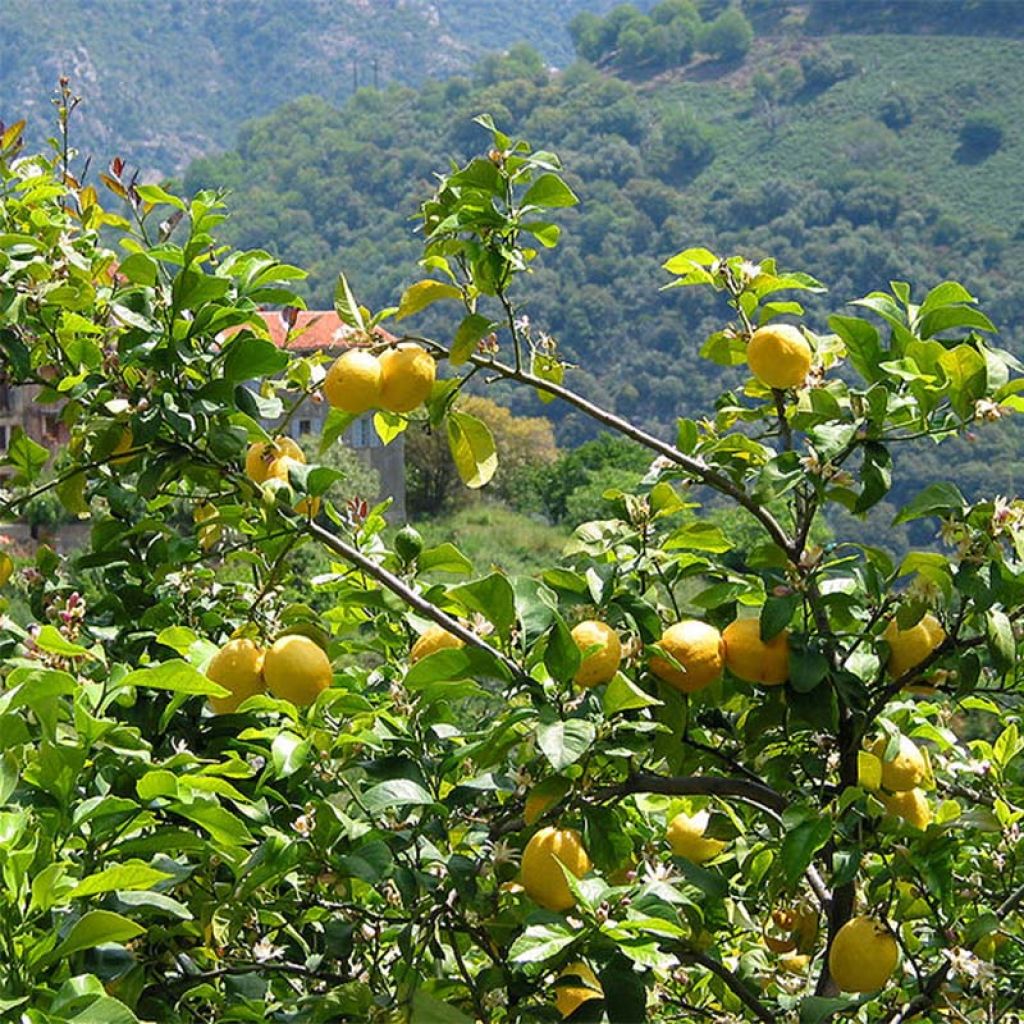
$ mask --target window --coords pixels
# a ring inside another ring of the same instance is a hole
[[[7,451],[8,435],[8,429],[7,425],[0,425],[0,451]]]
[[[57,438],[59,433],[59,422],[58,417],[54,414],[45,414],[43,418],[43,431],[45,436],[49,438]]]
[[[300,419],[299,424],[299,436],[307,435],[312,433],[312,421],[308,419]]]
[[[9,412],[12,404],[11,397],[12,399],[10,385],[6,383],[0,383],[0,411]]]

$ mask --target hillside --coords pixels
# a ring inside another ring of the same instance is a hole
[[[84,101],[79,112],[75,143],[104,163],[118,153],[153,177],[178,172],[192,159],[232,144],[238,124],[305,93],[316,92],[334,104],[352,95],[354,78],[362,85],[414,82],[466,68],[485,51],[501,50],[523,38],[539,47],[547,61],[564,64],[573,54],[565,23],[582,8],[599,11],[612,7],[612,0],[521,0],[514,20],[488,0],[209,0],[151,0],[143,5],[132,0],[5,0],[0,6],[0,120],[31,119],[37,144],[51,132],[52,114],[48,100],[60,74],[67,74]]]

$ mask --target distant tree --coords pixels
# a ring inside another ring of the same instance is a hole
[[[581,11],[568,23],[568,31],[577,55],[585,60],[593,62],[599,60],[603,53],[603,42],[602,38],[603,20],[600,16],[590,11]]]
[[[713,159],[715,150],[713,133],[710,127],[701,121],[691,112],[680,107],[664,114],[661,120],[662,145],[661,150],[664,171],[669,178],[686,179],[695,175]]]
[[[801,59],[801,66],[807,88],[812,91],[823,91],[841,80],[857,73],[858,67],[855,59],[850,55],[841,56],[834,51],[831,46],[825,45],[816,50],[806,54]]]
[[[982,111],[968,116],[960,131],[960,143],[964,150],[975,156],[986,156],[995,152],[1001,147],[1004,137],[1003,121],[997,113],[989,111]]]
[[[892,130],[897,131],[909,125],[913,118],[913,102],[905,93],[894,90],[889,92],[884,96],[879,109],[879,117],[884,124]]]
[[[741,10],[736,7],[730,7],[704,28],[699,38],[699,49],[716,58],[726,60],[739,60],[748,52],[754,37],[754,32],[750,23]]]
[[[701,16],[695,4],[690,0],[663,0],[652,8],[650,14],[653,19],[660,24],[668,24],[679,18],[698,26],[701,22]]]

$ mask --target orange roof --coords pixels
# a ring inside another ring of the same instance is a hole
[[[356,331],[342,322],[334,310],[309,310],[298,312],[288,345],[291,351],[332,351],[348,347]],[[288,329],[280,311],[261,311],[261,315],[266,323],[272,341],[279,346],[284,346]],[[377,326],[373,333],[384,342],[396,340],[393,335]]]

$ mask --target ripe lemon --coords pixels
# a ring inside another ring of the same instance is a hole
[[[876,991],[884,986],[895,969],[899,958],[898,944],[887,926],[869,917],[859,915],[847,922],[836,935],[829,954],[829,971],[834,981],[842,991],[863,993]]]
[[[778,961],[780,969],[784,972],[797,975],[801,975],[806,973],[810,962],[810,957],[806,954],[789,953],[785,955],[780,956]]]
[[[249,697],[265,691],[265,684],[262,672],[266,653],[251,640],[246,638],[238,638],[228,641],[213,657],[206,668],[206,676],[232,692],[229,697],[210,697],[209,702],[213,711],[217,714],[233,713],[243,701]]]
[[[410,664],[414,664],[423,658],[445,649],[464,647],[464,641],[436,624],[431,624],[415,642],[410,652]]]
[[[330,661],[322,648],[306,636],[295,634],[280,637],[271,647],[265,657],[263,671],[267,686],[275,697],[287,700],[300,707],[312,704],[320,693],[331,685],[333,676]]]
[[[584,848],[580,834],[576,830],[544,827],[532,836],[524,850],[521,865],[521,881],[527,893],[534,902],[547,909],[558,912],[568,910],[576,903],[559,865],[559,861],[579,879],[592,869],[592,863]]]
[[[709,812],[703,811],[692,816],[682,813],[677,814],[668,825],[666,835],[674,854],[687,859],[697,864],[701,864],[715,857],[723,851],[727,844],[720,840],[703,838],[709,819]]]
[[[581,962],[575,962],[566,966],[560,973],[555,983],[555,1005],[563,1018],[570,1017],[584,1002],[603,999],[603,990],[597,977],[587,965]]]
[[[324,396],[332,407],[351,414],[360,414],[380,405],[383,380],[381,363],[377,356],[364,349],[349,349],[338,358],[328,370],[323,385]]]
[[[778,389],[800,387],[804,382],[811,366],[813,353],[809,344],[798,328],[784,324],[772,324],[757,329],[752,335],[747,348],[747,360],[751,373],[765,386]]]
[[[292,467],[301,464],[305,460],[297,460],[287,455],[281,455],[270,464],[267,474],[267,480],[279,480],[285,483],[290,483],[289,471]],[[301,515],[307,515],[315,517],[318,513],[320,508],[320,501],[318,497],[302,499],[295,504],[294,510]]]
[[[247,452],[245,466],[246,474],[254,483],[263,483],[268,477],[270,467],[277,458],[286,456],[300,463],[306,463],[305,454],[296,442],[288,436],[279,437],[268,443],[258,442],[251,444]]]
[[[423,403],[430,395],[436,376],[436,363],[432,356],[420,346],[414,343],[405,343],[385,351],[380,358],[382,381],[379,406],[388,411],[398,413],[409,412]]]
[[[918,830],[925,831],[930,823],[932,818],[930,806],[923,792],[918,787],[907,791],[890,794],[878,794],[888,813],[903,819]]]
[[[4,586],[10,578],[14,569],[14,563],[10,556],[6,553],[0,553],[0,587]]]
[[[763,932],[764,944],[773,952],[779,954],[791,953],[797,950],[804,952],[811,950],[817,937],[819,925],[818,916],[814,909],[805,903],[794,907],[784,907],[773,909],[770,920],[770,929],[766,927]]]
[[[665,630],[658,645],[679,663],[686,671],[681,671],[664,659],[657,656],[650,658],[650,668],[654,674],[683,693],[693,693],[705,688],[717,680],[721,675],[724,663],[724,646],[721,634],[715,627],[697,620],[685,620],[671,626]]]
[[[618,670],[621,661],[622,649],[618,634],[605,623],[594,620],[587,620],[576,625],[571,632],[574,642],[584,656],[574,678],[576,684],[584,688],[590,688],[610,681]],[[594,647],[599,648],[588,654]]]
[[[759,619],[747,618],[734,621],[724,631],[725,664],[732,674],[743,681],[771,686],[783,684],[789,679],[789,634],[785,629],[767,642],[761,640]]]
[[[551,808],[562,800],[571,787],[569,781],[559,776],[554,776],[543,781],[532,787],[526,797],[523,816],[527,826],[533,825]]]
[[[882,763],[881,778],[882,786],[889,791],[899,793],[907,792],[916,788],[927,778],[927,765],[917,746],[908,737],[900,735],[899,747],[894,757],[887,762],[883,756],[888,744],[887,738],[882,736],[869,749]]]
[[[894,619],[889,622],[883,634],[883,638],[890,644],[890,652],[887,667],[889,674],[897,679],[913,668],[922,663],[945,639],[945,632],[941,624],[933,614],[927,612],[918,623],[906,630],[900,629]]]

